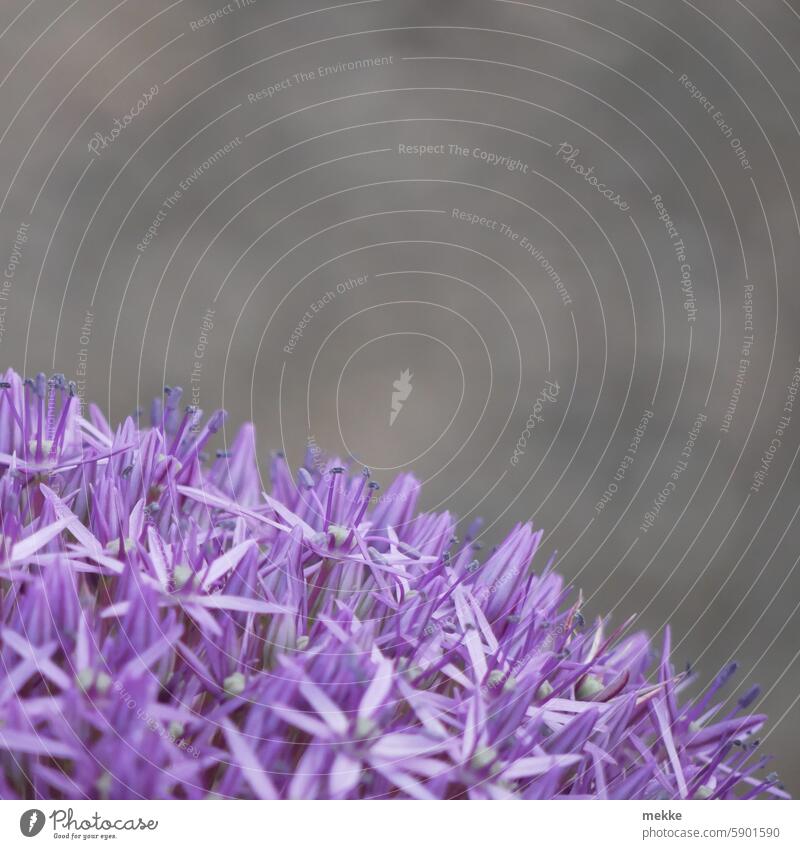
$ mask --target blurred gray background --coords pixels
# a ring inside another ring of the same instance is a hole
[[[638,616],[658,640],[672,623],[675,662],[693,661],[705,683],[731,658],[740,661],[739,688],[756,680],[765,688],[757,707],[772,717],[763,741],[791,792],[800,790],[798,758],[798,452],[800,436],[798,304],[800,59],[800,5],[794,0],[475,2],[468,0],[382,0],[329,4],[321,0],[162,0],[3,0],[0,16],[0,364],[23,372],[61,370],[116,420],[148,402],[166,384],[183,386],[187,402],[231,411],[230,423],[252,419],[258,426],[262,461],[281,449],[297,467],[308,444],[371,466],[380,482],[411,468],[425,483],[423,506],[484,518],[488,544],[522,520],[547,529],[546,548],[584,596],[587,615]]]

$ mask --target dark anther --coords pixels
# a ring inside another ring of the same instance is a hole
[[[216,410],[209,418],[207,425],[207,427],[210,433],[217,433],[222,426],[226,418],[226,414],[224,410]]]

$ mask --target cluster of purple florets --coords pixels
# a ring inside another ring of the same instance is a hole
[[[371,477],[313,457],[295,474],[279,454],[270,461],[271,492],[263,492],[252,425],[243,426],[222,452],[208,447],[224,440],[223,415],[181,408],[179,390],[168,390],[152,409],[150,427],[131,417],[113,429],[94,405],[83,415],[73,387],[60,376],[23,381],[9,370],[0,388],[0,798],[436,798],[744,798],[785,795],[757,752],[754,737],[765,718],[745,712],[758,695],[755,687],[731,706],[718,693],[735,669],[729,666],[695,699],[680,698],[692,674],[672,669],[668,635],[657,653],[646,635],[621,628],[609,634],[602,620],[589,625],[550,563],[533,568],[542,533],[519,524],[495,550],[482,554],[474,526],[458,541],[453,515],[416,513],[419,483],[410,473],[397,477],[383,498],[375,498]]]

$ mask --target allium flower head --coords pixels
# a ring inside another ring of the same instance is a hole
[[[7,798],[580,798],[723,798],[785,795],[754,747],[765,717],[746,713],[759,691],[751,689],[731,708],[720,694],[736,667],[726,667],[697,699],[683,698],[693,673],[671,666],[669,631],[658,651],[645,634],[585,621],[580,605],[539,551],[543,533],[521,524],[489,555],[481,555],[473,527],[459,542],[453,515],[416,512],[420,484],[411,474],[400,475],[380,499],[367,471],[351,473],[336,459],[323,466],[314,455],[294,475],[281,455],[272,458],[270,493],[261,488],[253,427],[243,426],[225,451],[206,456],[224,416],[180,407],[180,390],[170,388],[152,408],[149,427],[131,418],[113,429],[94,405],[83,416],[73,389],[62,376],[24,381],[9,370],[0,391],[0,797]]]

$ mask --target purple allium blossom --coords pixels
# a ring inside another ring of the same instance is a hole
[[[271,462],[271,495],[262,491],[252,425],[242,427],[227,450],[208,458],[206,447],[225,419],[219,412],[204,423],[198,409],[180,410],[180,390],[171,389],[153,406],[149,428],[130,418],[114,430],[94,405],[83,418],[73,388],[60,376],[24,381],[9,370],[0,391],[0,797],[5,798],[580,798],[713,798],[785,796],[774,774],[765,775],[754,737],[766,718],[745,713],[759,692],[753,687],[731,708],[719,694],[736,668],[730,665],[696,700],[680,698],[693,674],[671,667],[669,631],[660,650],[626,625],[609,634],[601,619],[589,627],[551,563],[534,568],[542,533],[520,524],[481,562],[474,526],[459,543],[453,515],[416,513],[419,484],[411,474],[400,475],[379,499],[367,472],[351,475],[335,461],[323,467],[314,457],[295,476],[279,454]]]

